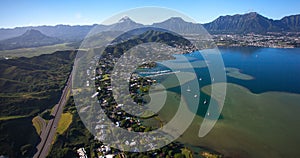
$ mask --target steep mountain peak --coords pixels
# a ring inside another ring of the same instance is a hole
[[[44,36],[46,36],[39,31],[34,29],[30,29],[26,31],[22,36],[42,36],[40,35]]]
[[[116,23],[109,25],[106,26],[108,27],[101,31],[126,31],[130,30],[140,27],[144,26],[141,24],[137,23],[129,18],[128,16],[125,16],[123,17]]]
[[[256,12],[250,12],[243,15],[247,15],[253,17],[257,17],[255,16],[261,15]]]
[[[57,38],[51,37],[48,36],[44,34],[38,30],[33,29],[30,29],[26,30],[26,32],[20,36],[14,38],[22,41],[35,41],[37,42],[42,41],[47,39],[48,40],[50,39],[51,41],[55,40],[59,40]]]
[[[296,15],[291,15],[283,17],[281,20],[283,19],[292,18],[296,18],[300,17],[300,14],[294,14]]]
[[[180,17],[172,17],[162,22],[158,23],[154,23],[152,26],[168,30],[178,33],[191,34],[197,34],[201,32],[203,32],[203,27],[199,24],[194,23],[185,21],[185,20]]]
[[[119,23],[129,22],[133,22],[136,23],[134,21],[127,16],[123,16],[118,22]]]
[[[5,40],[23,35],[36,37],[35,34],[39,37],[43,36],[54,37],[68,41],[74,42],[75,41],[79,41],[85,38],[85,37],[94,26],[96,26],[99,32],[108,31],[126,31],[145,26],[149,26],[172,30],[172,31],[180,33],[197,33],[203,27],[199,24],[190,22],[187,22],[183,19],[179,17],[173,17],[162,22],[153,23],[152,25],[144,25],[136,22],[131,19],[127,16],[123,16],[118,22],[109,25],[88,25],[82,26],[78,25],[74,26],[64,25],[58,25],[54,26],[18,27],[11,29],[4,28],[0,29],[0,40]],[[296,32],[300,32],[300,14],[287,16],[279,20],[273,20],[269,18],[263,16],[256,12],[251,12],[247,13],[221,16],[211,22],[202,25],[207,29],[207,31],[213,34],[224,34],[229,33],[233,34],[254,33],[259,33],[263,34],[269,32],[281,32],[285,31]],[[38,32],[38,30],[42,32]]]
[[[59,39],[54,37],[50,37],[43,34],[40,31],[32,29],[28,29],[25,33],[19,36],[4,40],[0,41],[0,50],[5,50],[21,48],[25,48],[43,46],[56,44],[64,42],[63,41]]]
[[[180,17],[172,17],[168,19],[164,22],[178,23],[183,23],[187,22],[185,21]]]
[[[300,30],[300,14],[296,14],[298,15],[292,15],[284,17],[280,20],[278,21],[282,23],[282,25],[286,27],[286,30],[292,31],[296,31],[299,32]]]
[[[261,18],[267,19],[269,19],[265,17],[256,12],[251,12],[241,15],[249,19]]]
[[[250,13],[240,14],[231,15],[221,16],[216,19],[216,20],[220,19],[229,18],[240,18],[240,17],[249,19],[253,19],[259,17],[264,17],[256,12],[248,12]]]
[[[251,13],[241,14],[229,15],[225,16],[221,16],[212,22],[210,23],[204,24],[204,27],[212,33],[265,33],[272,30],[278,29],[278,27],[274,24],[273,20],[267,18],[255,12],[249,12]]]
[[[170,20],[177,21],[185,21],[180,17],[171,17]]]

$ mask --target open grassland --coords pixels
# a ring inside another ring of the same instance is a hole
[[[69,113],[63,113],[58,124],[57,131],[58,134],[63,134],[68,128],[72,122],[73,115],[72,114],[68,112]]]
[[[10,50],[6,50],[0,51],[0,57],[13,57],[11,58],[20,57],[31,57],[38,56],[44,54],[52,54],[53,52],[67,50],[73,50],[74,48],[70,46],[68,46],[68,43],[63,43],[65,44],[58,44],[47,46],[36,47],[30,48],[23,48]]]
[[[26,115],[17,115],[15,116],[2,116],[0,117],[0,121],[2,121],[14,119],[23,118],[28,116]]]
[[[35,128],[37,133],[40,135],[42,131],[42,130],[46,124],[44,120],[39,116],[37,116],[32,119],[32,123]]]

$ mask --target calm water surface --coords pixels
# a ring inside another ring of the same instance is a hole
[[[214,149],[228,156],[237,157],[292,157],[299,156],[300,136],[298,136],[300,131],[300,94],[300,49],[259,48],[247,47],[241,48],[219,48],[224,61],[225,67],[236,68],[242,73],[252,76],[253,80],[243,80],[227,76],[227,82],[246,88],[244,89],[234,86],[230,86],[227,92],[225,103],[220,119],[210,134],[202,140],[196,137],[199,127],[199,122],[194,123],[190,129],[182,136],[181,140],[195,146],[203,146]],[[202,78],[198,86],[203,87],[211,84],[211,80],[207,68],[194,68],[198,79]],[[209,96],[201,92],[200,104],[197,113],[198,116],[197,121],[201,121],[203,116],[205,116],[207,108],[207,104],[203,104],[204,100],[210,100]],[[192,62],[203,59],[199,52],[195,52],[187,55],[175,55],[175,57],[185,56]],[[160,64],[149,71],[159,71],[169,69]],[[180,86],[169,89],[170,90],[180,94]],[[178,82],[175,79],[168,82]],[[181,86],[187,87],[188,83]],[[190,99],[186,99],[188,104]],[[246,89],[251,90],[248,93]],[[174,63],[179,62],[175,60]]]

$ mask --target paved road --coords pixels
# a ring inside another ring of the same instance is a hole
[[[36,154],[35,153],[34,158],[45,158],[48,154],[51,147],[54,136],[56,132],[56,128],[60,119],[61,115],[63,111],[63,108],[67,101],[67,95],[69,90],[71,90],[71,86],[72,74],[71,74],[68,79],[67,84],[64,89],[61,97],[58,104],[56,105],[55,105],[54,109],[51,114],[55,117],[49,121],[47,125],[45,130],[43,130],[40,137],[41,137],[41,141],[39,145],[38,143],[37,150],[38,150]]]

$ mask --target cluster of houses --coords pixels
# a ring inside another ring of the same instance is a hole
[[[213,38],[217,44],[217,45],[222,46],[232,46],[236,47],[245,46],[264,47],[279,48],[291,48],[298,47],[300,46],[300,42],[299,33],[293,34],[284,34],[270,33],[265,35],[249,33],[250,34],[236,34],[232,35],[230,34],[226,34],[214,35]]]
[[[114,155],[111,151],[111,148],[107,145],[103,145],[97,149],[97,153],[98,152],[100,153],[98,157],[99,158],[111,158],[115,157],[116,153]],[[86,153],[86,149],[85,151],[84,147],[80,147],[82,148],[77,149],[77,153],[79,158],[88,158]]]
[[[133,60],[128,56],[123,58],[123,64],[120,64],[119,73],[113,72],[114,67],[118,60],[117,56],[119,57],[123,54],[114,55],[111,53],[105,53],[100,56],[94,56],[95,61],[91,62],[93,64],[97,63],[100,66],[95,69],[91,67],[85,71],[89,78],[86,82],[86,87],[90,86],[91,82],[95,82],[96,92],[90,98],[97,98],[99,104],[105,113],[106,117],[102,116],[97,116],[98,122],[94,122],[94,129],[97,133],[95,139],[102,141],[106,140],[108,136],[111,132],[109,127],[112,125],[131,131],[132,130],[136,132],[143,132],[146,128],[137,117],[131,115],[125,112],[122,108],[126,103],[117,103],[113,97],[112,92],[111,78],[113,75],[117,76],[117,79],[126,79],[129,83],[129,88],[130,94],[129,98],[135,102],[140,105],[144,103],[142,98],[143,94],[147,92],[150,86],[155,83],[155,80],[137,75],[137,73],[132,73],[129,77],[126,72],[128,68],[137,68],[131,63],[126,62]],[[115,155],[121,153],[113,153],[109,146],[102,145],[101,147],[97,149],[100,154],[99,158],[105,158],[114,157]],[[132,138],[124,139],[124,145],[134,148],[134,152],[139,152],[139,148],[141,144],[139,140]],[[150,68],[153,64],[148,64],[144,59],[152,58],[153,54],[149,53],[145,53],[142,58],[135,59],[134,63],[138,63],[143,65],[143,68]],[[185,50],[183,53],[194,51],[196,49],[193,45],[187,46],[175,45],[175,47]],[[81,158],[87,158],[84,148],[80,148],[76,151]],[[153,143],[148,143],[143,147],[149,149],[155,149],[157,144]],[[160,138],[144,137],[143,141],[150,142],[157,141],[155,140]],[[81,108],[80,112],[84,112],[88,110],[90,106]],[[156,57],[162,57],[166,56],[170,57],[172,54],[157,55]],[[152,48],[158,51],[165,51],[163,50],[157,50],[160,48]],[[108,122],[107,116],[110,120]],[[163,72],[166,73],[172,73],[170,72]],[[165,52],[171,52],[170,50]],[[118,93],[122,93],[121,91]]]
[[[86,86],[89,87],[91,82],[95,82],[95,86],[97,90],[90,98],[98,98],[98,102],[105,113],[107,117],[100,115],[96,118],[100,121],[94,123],[94,129],[97,133],[95,139],[102,141],[106,140],[111,131],[110,131],[109,127],[113,124],[114,126],[126,129],[130,131],[133,130],[143,131],[145,128],[141,123],[139,119],[128,114],[122,110],[123,104],[119,104],[113,99],[112,92],[112,87],[110,81],[111,73],[113,64],[116,60],[112,55],[108,55],[103,57],[105,59],[98,60],[100,59],[95,57],[99,62],[100,67],[94,71],[90,67],[86,72],[87,76],[92,76],[86,82]],[[138,91],[141,87],[145,86],[149,86],[153,81],[149,79],[141,80],[138,75],[134,74],[129,78],[131,94],[134,95],[139,95]],[[113,153],[109,146],[102,145],[101,147],[96,150],[99,152],[99,158],[105,158],[112,157],[119,153]],[[139,151],[138,146],[140,141],[133,139],[124,140],[124,144],[134,148],[135,153]],[[77,152],[80,158],[86,158],[87,156],[84,148],[78,148]],[[91,106],[87,106],[80,109],[80,112],[86,112]],[[147,144],[150,148],[154,148],[156,146],[153,144]],[[106,120],[108,116],[110,121]]]

